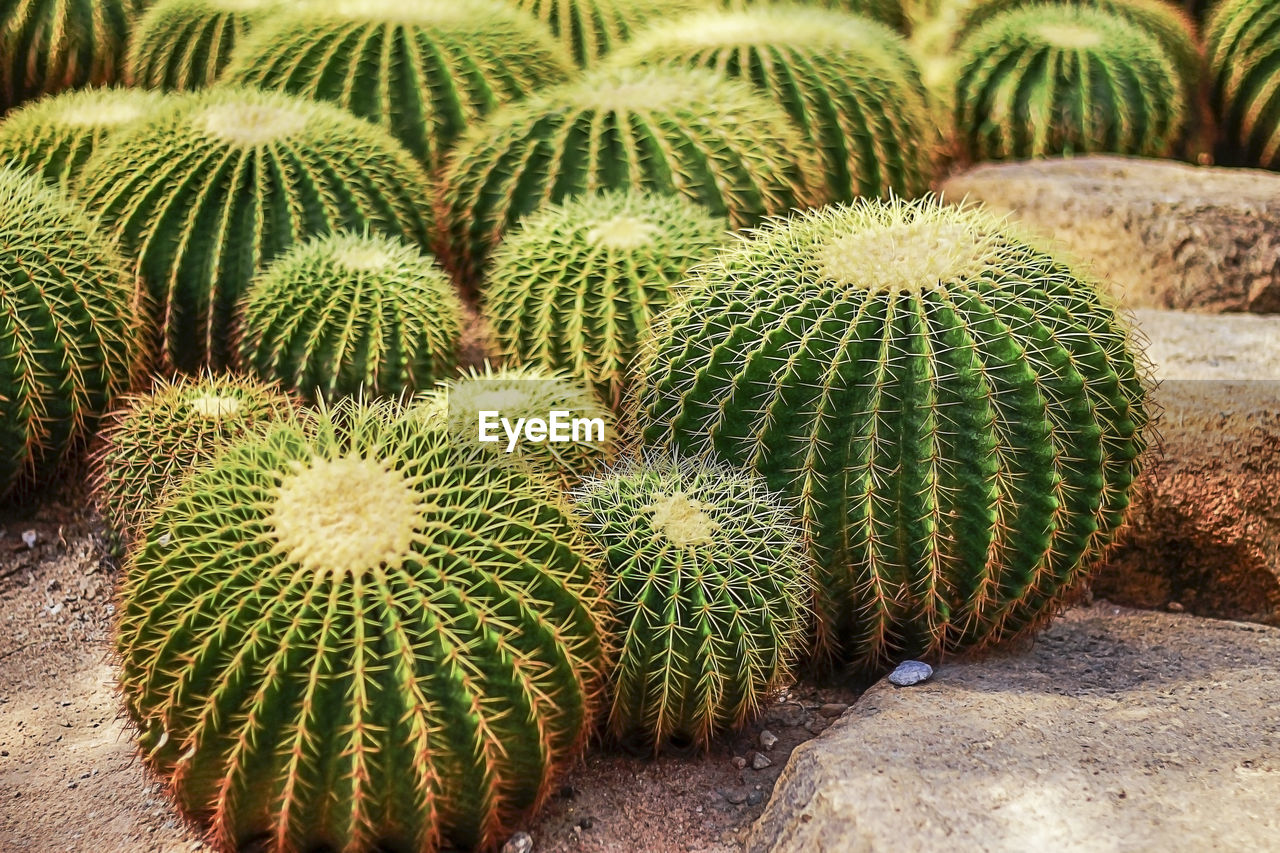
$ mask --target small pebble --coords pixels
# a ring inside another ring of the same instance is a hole
[[[759,742],[762,748],[766,750],[772,750],[776,745],[779,739],[770,730],[766,729],[760,732],[759,737]]]
[[[747,761],[745,757],[741,756],[734,756],[731,763],[735,768],[740,770],[746,768]]]
[[[1185,612],[1185,607],[1179,602],[1173,601],[1168,603],[1167,608],[1168,612],[1179,613]]]
[[[820,706],[818,710],[821,715],[828,718],[833,718],[838,717],[846,711],[849,706],[843,703],[827,703]]]
[[[758,752],[753,755],[751,765],[754,770],[761,770],[772,765],[772,761],[762,753]]]
[[[888,681],[897,686],[911,686],[929,679],[933,673],[933,668],[925,662],[910,660],[902,662],[888,677]]]
[[[38,541],[38,533],[34,530],[25,530],[21,535],[22,540],[28,549],[33,549]]]
[[[729,803],[737,805],[747,802],[748,793],[740,788],[732,788],[730,789],[725,789],[721,791],[722,795]]]
[[[509,838],[502,848],[502,853],[531,853],[534,847],[533,839],[527,832],[518,832]]]
[[[747,801],[748,805],[757,805],[765,799],[764,791],[754,790],[748,793]]]

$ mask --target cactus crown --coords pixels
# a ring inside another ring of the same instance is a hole
[[[1275,96],[1276,64],[1280,59],[1280,6],[1259,0],[1223,0],[1213,8],[1207,29],[1207,48],[1213,105],[1230,149],[1224,153],[1241,162],[1280,170],[1280,103]]]

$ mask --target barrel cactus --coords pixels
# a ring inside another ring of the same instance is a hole
[[[220,449],[289,416],[295,410],[292,400],[275,386],[230,374],[194,378],[180,376],[170,380],[160,379],[148,393],[130,395],[106,418],[95,460],[93,481],[96,501],[111,529],[126,544],[143,528],[146,518],[183,476],[211,460]]]
[[[462,305],[449,280],[433,261],[415,248],[381,235],[362,236],[342,233],[318,238],[299,245],[268,265],[251,283],[241,305],[238,325],[240,366],[266,379],[275,379],[307,398],[324,400],[346,395],[396,395],[406,390],[427,389],[453,372],[461,329]]]
[[[1149,156],[1167,156],[1181,138],[1190,110],[1175,65],[1156,39],[1127,19],[1095,9],[1069,6],[1033,6],[1001,13],[974,32],[961,47],[954,105],[956,130],[961,150],[972,160],[998,160],[1104,152]]]
[[[705,67],[749,83],[784,109],[822,158],[827,194],[834,201],[848,201],[857,196],[917,196],[928,190],[935,176],[939,142],[919,68],[907,51],[905,40],[881,24],[841,12],[790,5],[767,5],[736,12],[711,11],[654,27],[617,55],[619,64]]]
[[[927,198],[918,202],[866,202],[814,211],[765,227],[749,242],[695,269],[685,294],[647,350],[637,413],[646,442],[749,467],[798,504],[819,568],[820,645],[869,670],[902,657],[933,654],[995,642],[1036,626],[1077,589],[1112,541],[1124,516],[1144,445],[1146,389],[1141,356],[1132,346],[1127,329],[1093,284],[1051,254],[1024,241],[984,210],[947,207]]]
[[[76,191],[138,262],[139,269],[162,311],[163,354],[172,365],[183,371],[227,366],[231,351],[230,329],[235,305],[259,267],[307,237],[343,229],[385,234],[423,244],[428,236],[426,178],[418,164],[383,131],[334,107],[272,93],[222,88],[182,97],[150,122],[114,135],[89,161]]]
[[[184,813],[209,825],[219,847],[236,850],[253,840],[273,850],[414,850],[491,848],[545,798],[557,772],[576,756],[589,731],[605,662],[595,565],[561,499],[541,480],[459,451],[444,431],[388,405],[341,405],[318,417],[310,430],[287,422],[226,449],[209,467],[184,480],[154,517],[126,569],[116,643],[126,705],[137,726],[139,746],[154,769],[169,780]]]
[[[852,13],[884,24],[904,34],[908,33],[911,27],[911,17],[903,0],[804,0],[805,5],[830,8]],[[733,9],[753,8],[768,5],[776,0],[721,0],[721,5]]]
[[[507,0],[511,4],[524,10],[545,24],[562,43],[578,66],[589,66],[626,41],[650,22],[667,19],[687,13],[701,6],[705,0]]]
[[[659,454],[628,461],[600,477],[587,480],[574,493],[576,514],[604,557],[605,597],[617,622],[620,639],[609,728],[617,738],[649,741],[656,750],[672,739],[704,747],[715,733],[737,727],[755,716],[765,701],[790,680],[793,665],[803,652],[812,613],[813,580],[802,532],[784,503],[766,489],[760,477],[728,467]]]
[[[129,47],[126,75],[132,85],[175,91],[187,91],[205,88],[216,82],[230,61],[234,50],[261,21],[282,5],[282,0],[161,0],[148,9],[136,26]]]
[[[504,231],[541,206],[599,190],[634,188],[684,196],[740,228],[795,207],[821,203],[820,164],[784,112],[740,82],[724,79],[710,71],[673,69],[611,69],[594,72],[578,83],[551,90],[501,110],[460,143],[443,174],[437,204],[442,259],[460,281],[471,285]]]
[[[1223,0],[1213,9],[1207,34],[1212,100],[1223,133],[1232,150],[1228,151],[1228,159],[1280,170],[1280,99],[1277,95],[1280,58],[1280,5],[1262,0]]]
[[[36,177],[8,169],[0,169],[0,402],[0,499],[19,488],[45,480],[69,456],[116,395],[130,388],[143,362],[139,306],[126,262],[81,210]]]
[[[360,0],[356,2],[302,5],[277,15],[247,42],[228,71],[229,80],[337,103],[353,113],[385,126],[426,166],[433,169],[461,132],[500,105],[526,96],[536,88],[567,81],[572,63],[544,29],[498,0]]]
[[[601,398],[618,410],[629,382],[631,364],[652,320],[668,303],[673,290],[690,266],[711,256],[728,238],[727,223],[682,198],[631,192],[614,192],[580,197],[560,205],[551,205],[529,216],[497,246],[482,294],[484,313],[507,360],[558,369],[592,385]]]
[[[126,41],[137,0],[6,0],[0,7],[0,113],[27,100],[73,88],[111,84],[122,77]]]

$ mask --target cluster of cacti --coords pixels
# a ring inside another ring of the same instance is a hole
[[[75,181],[92,153],[114,133],[149,118],[168,105],[170,101],[159,93],[133,89],[90,89],[73,91],[36,101],[9,114],[0,125],[0,165],[30,172],[55,185],[66,188]]]
[[[986,213],[923,202],[863,203],[815,211],[764,228],[750,241],[695,269],[687,292],[646,351],[638,414],[645,442],[694,455],[710,454],[754,470],[797,504],[819,566],[821,639],[863,666],[994,642],[1036,625],[1073,591],[1111,541],[1127,505],[1143,440],[1145,389],[1125,326],[1090,283],[1054,257],[1019,239]]]
[[[433,169],[461,133],[499,105],[525,97],[537,88],[568,80],[571,64],[546,31],[497,0],[367,0],[356,3],[300,6],[275,15],[239,50],[227,76],[240,83],[337,103],[354,114],[383,124],[424,164]]]
[[[286,423],[225,450],[209,467],[182,481],[148,526],[146,538],[126,565],[117,640],[121,683],[148,762],[170,782],[185,813],[210,823],[218,846],[231,850],[261,839],[271,850],[435,850],[447,845],[492,847],[549,793],[552,780],[586,741],[605,661],[595,563],[586,553],[580,531],[542,480],[458,449],[442,429],[385,405],[341,405],[306,429]]]
[[[507,0],[513,5],[529,13],[545,24],[561,42],[577,64],[584,67],[590,66],[630,38],[650,22],[670,19],[696,10],[704,0]]]
[[[145,12],[132,33],[126,68],[126,77],[132,85],[175,91],[190,91],[214,85],[228,64],[235,49],[265,17],[284,6],[283,0],[160,0]]]
[[[575,492],[575,511],[604,557],[605,593],[621,639],[608,727],[617,738],[644,738],[656,749],[672,737],[705,746],[716,732],[736,727],[755,715],[770,696],[790,679],[792,667],[804,649],[812,610],[813,579],[802,533],[785,505],[754,475],[722,466],[668,456],[630,460],[604,475],[584,482]]]
[[[728,238],[727,223],[681,198],[626,191],[584,196],[534,212],[504,239],[494,253],[482,293],[484,314],[506,359],[561,370],[591,385],[616,411],[620,406],[629,383],[631,364],[653,318],[667,306],[674,288],[690,266],[711,256]]]
[[[382,130],[335,107],[277,94],[221,87],[181,98],[147,123],[118,132],[90,158],[77,192],[136,261],[161,311],[162,355],[181,370],[228,365],[231,345],[230,332],[235,304],[261,266],[308,236],[343,230],[379,232],[425,245],[428,231],[426,178],[419,165]]]
[[[1173,60],[1151,34],[1123,17],[1092,8],[1068,6],[1030,6],[1001,13],[976,30],[961,46],[954,102],[957,145],[972,160],[1023,158],[1103,152],[1166,157],[1182,135],[1189,111],[1185,90]]]
[[[86,215],[35,176],[0,168],[0,498],[17,488],[47,479],[118,394],[129,388],[142,362],[140,306],[124,261]]]
[[[616,57],[619,64],[704,67],[747,82],[787,111],[822,159],[827,194],[833,201],[848,201],[859,196],[917,196],[928,190],[933,180],[939,145],[927,96],[918,68],[900,37],[881,24],[841,12],[790,5],[767,5],[736,12],[711,11],[652,28]]]
[[[911,26],[911,18],[903,0],[796,0],[796,5],[823,7],[856,14],[887,25],[902,33],[907,33]],[[721,0],[721,5],[732,9],[755,8],[765,6],[776,0]]]
[[[238,364],[265,379],[277,380],[309,400],[327,400],[346,395],[387,396],[413,390],[426,390],[453,372],[461,329],[462,307],[450,281],[432,260],[413,247],[386,236],[339,233],[301,243],[271,263],[249,285],[238,314]]]
[[[783,111],[743,84],[704,70],[664,69],[610,69],[506,107],[462,140],[442,176],[437,205],[443,260],[460,281],[472,283],[506,229],[541,206],[587,192],[631,188],[680,195],[729,220],[734,228],[752,225],[769,215],[821,202],[821,168],[810,148]]]
[[[1231,156],[1252,164],[1280,170],[1280,79],[1280,5],[1266,0],[1221,0],[1211,14],[1207,36],[1211,86],[1214,106]]]
[[[0,7],[0,113],[29,99],[82,86],[99,86],[113,83],[122,77],[126,40],[138,0],[7,0]]]

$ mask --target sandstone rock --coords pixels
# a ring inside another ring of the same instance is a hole
[[[785,853],[952,850],[1016,851],[1227,850],[1273,849],[1280,826],[1280,703],[1276,702],[1276,663],[1280,658],[1280,629],[1097,606],[1070,612],[1033,643],[993,653],[981,661],[944,663],[930,681],[904,691],[880,681],[823,735],[797,748],[748,839],[746,850]]]
[[[1001,212],[1014,213],[1029,229],[1057,239],[1114,287],[1121,302],[1132,307],[1191,308],[1210,311],[1280,312],[1280,175],[1264,171],[1197,167],[1175,162],[1108,156],[983,165],[950,178],[941,188],[946,198],[957,201],[966,196]]]

